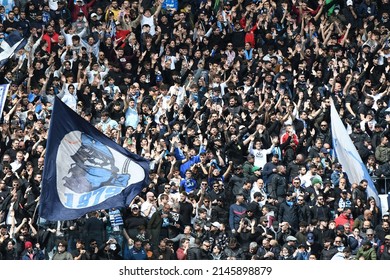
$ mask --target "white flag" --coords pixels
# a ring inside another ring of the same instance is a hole
[[[352,183],[357,183],[359,184],[361,180],[366,179],[368,182],[367,193],[368,197],[371,196],[375,198],[377,204],[380,208],[380,200],[377,191],[364,163],[363,163],[359,154],[351,139],[348,134],[346,129],[340,118],[338,113],[332,101],[331,103],[331,124],[333,143],[334,150],[339,163],[341,163],[343,170],[347,173],[349,181]]]
[[[3,114],[3,111],[5,103],[7,97],[8,91],[10,85],[8,84],[1,84],[0,87],[0,119]]]

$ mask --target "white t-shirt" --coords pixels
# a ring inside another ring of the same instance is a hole
[[[149,34],[153,36],[154,36],[155,32],[155,28],[154,19],[153,15],[149,17],[147,17],[143,15],[142,14],[141,25],[141,29],[144,24],[148,24],[150,26],[150,30]]]
[[[250,142],[248,150],[250,154],[251,154],[255,157],[254,166],[261,168],[265,167],[264,166],[267,162],[267,155],[271,153],[274,146],[272,146],[268,149],[254,149],[253,146],[253,142]]]

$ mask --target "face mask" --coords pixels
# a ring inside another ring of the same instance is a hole
[[[110,249],[112,250],[116,250],[116,244],[110,244]]]

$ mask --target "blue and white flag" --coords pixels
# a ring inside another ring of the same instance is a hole
[[[26,45],[27,39],[22,37],[24,36],[18,31],[14,31],[10,33],[8,37],[7,37],[1,42],[0,47],[0,67],[4,66],[7,62],[9,58],[10,58],[18,51]]]
[[[338,113],[332,101],[331,103],[331,124],[333,143],[334,151],[339,163],[341,163],[343,170],[347,173],[349,181],[352,183],[357,183],[359,184],[361,180],[366,179],[368,182],[367,195],[374,197],[378,206],[380,207],[380,200],[378,196],[378,193],[365,165],[362,161],[360,156],[347,132],[346,128],[342,122]]]
[[[103,209],[126,207],[148,182],[149,162],[145,159],[127,150],[111,140],[82,118],[56,97],[54,105],[47,142],[45,162],[43,174],[39,213],[42,218],[51,221],[76,219],[91,211]]]
[[[8,94],[9,84],[1,84],[0,87],[0,118],[2,117],[6,99]]]

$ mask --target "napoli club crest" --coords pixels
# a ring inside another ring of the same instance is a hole
[[[77,209],[87,208],[98,204],[112,197],[117,195],[130,185],[143,181],[145,177],[144,169],[136,162],[113,149],[96,140],[84,132],[76,131],[72,131],[64,136],[59,145],[58,151],[56,156],[57,188],[59,198],[64,207],[68,208]]]

